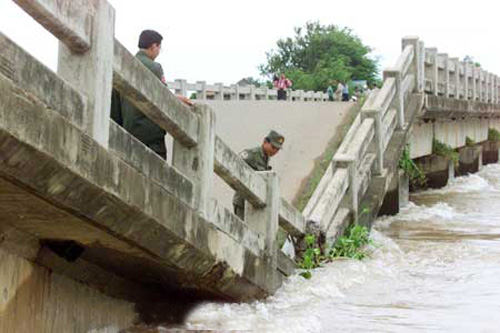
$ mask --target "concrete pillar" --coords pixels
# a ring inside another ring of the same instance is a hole
[[[216,121],[215,114],[207,105],[201,104],[196,104],[193,110],[197,115],[199,120],[198,139],[198,145],[192,148],[187,148],[177,141],[174,141],[173,150],[172,164],[186,176],[194,181],[194,199],[193,206],[204,218],[209,219],[209,205],[212,194],[214,171],[213,166],[214,162],[215,132]]]
[[[447,99],[450,95],[450,76],[449,71],[448,54],[444,53],[440,53],[439,55],[438,53],[439,58],[443,60],[444,66],[442,78],[444,79],[442,81],[444,86],[444,90],[443,94]]]
[[[397,129],[401,130],[405,127],[404,106],[404,97],[401,86],[402,84],[402,80],[401,71],[393,69],[386,69],[383,73],[384,80],[391,77],[395,78],[396,84],[396,92],[394,100],[394,106],[397,110],[398,114],[398,122]]]
[[[479,74],[476,68],[474,67],[472,67],[472,91],[473,89],[472,96],[472,100],[476,101],[477,100],[479,99],[478,92],[479,91],[478,86],[478,74]]]
[[[462,63],[464,67],[464,98],[465,100],[469,100],[469,71],[471,71],[470,66],[471,65],[467,62],[462,62]],[[471,74],[472,76],[472,73]]]
[[[453,64],[455,71],[451,81],[455,87],[454,88],[451,92],[454,96],[455,99],[460,99],[460,63],[458,58],[450,58],[450,60]]]
[[[196,83],[197,89],[196,93],[197,95],[197,99],[200,100],[205,100],[207,99],[206,88],[206,82],[204,81],[197,81]]]
[[[426,51],[430,56],[431,62],[432,62],[431,69],[432,92],[436,97],[438,94],[438,83],[439,79],[438,77],[437,48],[427,48]]]
[[[399,170],[399,182],[398,186],[399,202],[399,210],[400,210],[405,207],[409,204],[410,181],[409,177],[403,170]]]
[[[267,101],[269,100],[269,88],[267,86],[261,89],[265,90],[264,91],[264,100]]]
[[[115,12],[112,6],[105,0],[93,0],[88,3],[95,10],[91,22],[91,48],[84,53],[74,53],[63,43],[59,41],[59,57],[57,73],[87,97],[88,102],[84,125],[84,130],[101,145],[108,148],[111,99],[113,69]]]
[[[239,100],[239,86],[236,84],[232,84],[231,87],[230,96],[230,100]]]
[[[249,99],[253,101],[254,99],[255,101],[256,97],[255,91],[256,87],[254,85],[250,85],[249,88],[250,92],[249,93]]]
[[[302,90],[298,90],[298,100],[302,102],[303,100],[304,102],[304,91]]]
[[[454,160],[449,160],[448,163],[448,178],[447,182],[449,183],[449,181],[455,178],[455,165],[453,161]]]
[[[278,220],[280,203],[279,182],[279,178],[276,173],[267,171],[259,172],[266,180],[267,184],[267,189],[266,206],[263,208],[254,208],[251,204],[246,201],[245,204],[245,222],[253,229],[265,237],[265,253],[273,266],[277,267],[277,251],[278,249],[276,239],[279,224]]]
[[[410,73],[414,75],[415,81],[414,88],[414,92],[423,92],[424,78],[423,72],[424,68],[424,60],[425,60],[423,52],[424,50],[423,46],[423,42],[419,42],[418,37],[414,36],[407,36],[402,39],[402,49],[403,51],[408,44],[413,46],[414,57],[410,69]]]
[[[358,175],[356,166],[357,162],[356,159],[350,163],[348,167],[349,181],[349,188],[347,193],[349,200],[349,205],[351,210],[353,214],[355,223],[357,223],[358,219],[359,209],[358,195],[359,185]]]
[[[178,86],[175,90],[175,94],[181,95],[187,97],[187,81],[183,79],[177,79],[176,78],[175,83]]]
[[[214,92],[215,94],[214,99],[217,100],[224,100],[224,90],[223,83],[215,83],[214,85],[215,87]]]

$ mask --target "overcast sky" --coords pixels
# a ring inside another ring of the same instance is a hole
[[[222,82],[226,84],[233,83],[244,77],[260,75],[256,66],[266,61],[265,53],[275,47],[277,39],[293,35],[293,28],[311,21],[351,28],[365,44],[373,48],[372,56],[380,58],[381,69],[393,66],[400,52],[401,38],[408,35],[418,35],[425,43],[426,47],[437,47],[438,51],[460,59],[469,54],[487,70],[500,76],[499,15],[499,2],[492,0],[458,1],[428,0],[413,1],[399,0],[361,0],[353,1],[321,0],[296,1],[268,0],[237,1],[233,0],[195,0],[175,1],[153,0],[109,0],[116,10],[116,36],[131,52],[136,53],[138,35],[144,29],[155,29],[164,35],[163,51],[157,60],[162,63],[168,82],[181,77],[191,82],[204,80],[208,83]],[[54,70],[57,60],[57,41],[10,0],[0,0],[0,30]]]

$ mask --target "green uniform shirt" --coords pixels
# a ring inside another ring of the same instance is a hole
[[[272,169],[269,165],[269,158],[263,151],[261,146],[259,146],[254,148],[245,150],[240,153],[240,157],[254,170],[259,171],[266,171]],[[244,199],[242,195],[238,192],[236,192],[233,198],[233,206],[244,207]]]
[[[112,118],[125,128],[129,132],[150,148],[160,155],[166,157],[166,149],[164,139],[166,133],[163,129],[148,118],[133,105],[128,99],[121,96],[114,90],[112,98],[112,107],[111,114]],[[152,72],[163,82],[165,81],[163,70],[160,64],[151,59],[141,50],[135,56]]]

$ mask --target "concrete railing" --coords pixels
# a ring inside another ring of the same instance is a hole
[[[475,67],[470,62],[460,62],[455,58],[450,58],[445,54],[438,54],[435,48],[424,49],[424,43],[413,37],[403,38],[403,50],[394,67],[384,70],[384,80],[381,89],[371,94],[344,139],[303,213],[307,219],[318,223],[331,242],[338,235],[343,226],[350,221],[357,221],[360,215],[360,203],[374,177],[386,177],[384,159],[388,145],[395,132],[407,133],[409,120],[404,118],[411,115],[404,109],[408,106],[410,93],[424,93],[450,98],[476,101],[493,104],[499,104],[500,80],[497,76]]]
[[[418,84],[418,65],[423,44],[415,38],[405,38],[403,42],[403,51],[394,67],[384,71],[384,82],[381,89],[371,94],[363,106],[361,111],[349,129],[325,174],[303,212],[307,219],[318,223],[321,229],[326,232],[327,239],[333,241],[343,226],[350,221],[357,221],[360,213],[359,202],[366,192],[374,176],[383,176],[385,172],[384,167],[384,155],[389,142],[395,131],[407,129],[407,121],[405,115],[405,101],[407,94],[411,93]]]
[[[172,82],[167,82],[169,88],[174,90],[176,94],[189,97],[189,92],[196,92],[196,100],[205,100],[209,99],[218,100],[277,100],[277,89],[269,89],[266,87],[257,87],[253,85],[241,86],[235,84],[228,86],[221,83],[208,84],[204,81],[198,81],[195,83],[188,83],[186,80],[178,79]],[[296,90],[288,90],[287,100],[292,101],[328,101],[328,95],[323,92]]]
[[[215,134],[215,119],[213,111],[207,105],[186,106],[144,66],[114,38],[115,11],[106,0],[80,0],[63,2],[54,0],[13,0],[50,32],[60,40],[57,75],[75,87],[73,93],[83,100],[83,110],[80,128],[103,147],[115,154],[122,156],[121,152],[116,151],[118,144],[110,141],[112,135],[124,137],[123,131],[109,118],[112,88],[116,89],[122,96],[128,97],[137,108],[174,138],[172,165],[161,165],[163,172],[177,176],[179,184],[188,184],[192,195],[184,196],[174,188],[169,189],[179,200],[186,203],[203,218],[214,224],[223,232],[229,232],[228,220],[247,231],[240,241],[257,254],[269,259],[273,266],[282,271],[285,264],[278,262],[284,258],[277,248],[276,235],[279,225],[295,236],[304,235],[305,221],[303,215],[280,197],[278,178],[274,172],[255,172]],[[248,202],[245,221],[241,221],[231,212],[223,209],[212,196],[212,184],[215,172],[230,186],[241,193]],[[179,80],[169,86],[182,93],[188,90],[197,90],[199,98],[206,97],[209,91],[215,91],[221,100],[225,94],[232,94],[238,98],[242,95],[272,98],[277,94],[275,90],[254,89],[250,87],[234,87],[228,90],[220,84],[217,90],[200,82],[193,86]],[[292,92],[292,97],[299,95],[299,99],[324,99],[324,93]],[[139,161],[130,161],[132,167]]]
[[[500,78],[496,75],[476,66],[473,62],[461,61],[457,58],[450,57],[445,53],[438,53],[437,48],[425,48],[425,55],[420,66],[424,68],[425,75],[423,79],[425,93],[441,96],[464,100],[469,100],[495,104],[500,103],[499,97],[500,85]]]

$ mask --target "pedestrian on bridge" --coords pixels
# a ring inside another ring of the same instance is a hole
[[[282,147],[285,139],[284,136],[273,130],[271,130],[268,135],[264,138],[263,142],[260,146],[253,148],[244,150],[240,153],[240,157],[255,171],[268,171],[273,168],[268,164],[271,157],[277,154]],[[238,192],[236,192],[233,198],[233,203],[234,213],[242,220],[244,220],[245,210],[245,201],[242,195]]]
[[[292,85],[292,81],[287,78],[286,77],[284,73],[283,72],[278,80],[279,81],[275,81],[275,86],[278,90],[277,97],[278,100],[286,100],[286,89],[290,88]]]
[[[131,134],[147,146],[162,158],[166,160],[167,154],[165,139],[166,131],[151,120],[132,104],[130,100],[122,96],[114,89],[112,93],[111,114],[111,118],[124,128]],[[135,57],[152,72],[165,86],[166,82],[161,64],[155,61],[161,52],[163,36],[154,30],[145,30],[140,33],[138,45],[139,49]],[[187,97],[177,95],[180,100],[190,106],[194,105]]]

